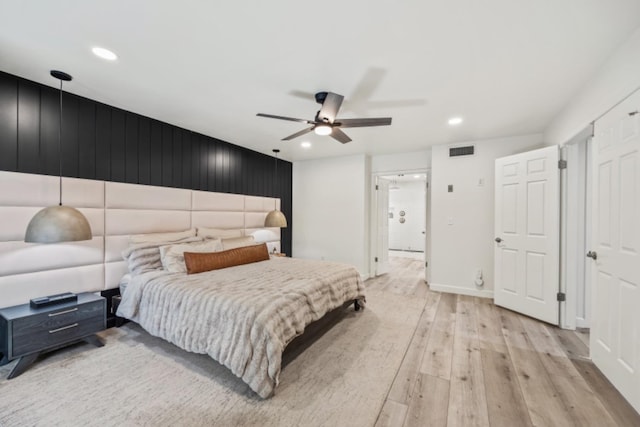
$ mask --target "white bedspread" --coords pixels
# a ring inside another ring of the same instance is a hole
[[[133,276],[123,296],[117,314],[138,323],[151,334],[163,338],[188,351],[208,355],[231,370],[263,398],[271,397],[277,384],[281,368],[282,353],[289,342],[302,333],[307,325],[348,301],[364,298],[364,288],[358,272],[353,266],[331,262],[282,258],[274,258],[270,260],[198,274],[171,273],[161,270],[148,272]]]

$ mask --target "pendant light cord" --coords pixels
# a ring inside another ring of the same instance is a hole
[[[59,117],[59,129],[58,136],[59,144],[58,148],[59,160],[59,206],[62,206],[62,149],[61,151],[62,145],[61,141],[62,129],[62,91],[63,81],[61,78],[60,83],[60,96],[59,102],[60,106]]]
[[[275,165],[275,185],[274,189],[277,195],[278,191],[277,192],[278,184],[278,171],[277,173],[278,165],[278,154],[280,150],[276,149],[272,150],[275,154],[275,159],[274,157]]]

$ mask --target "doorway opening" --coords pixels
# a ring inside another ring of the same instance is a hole
[[[374,191],[372,215],[373,266],[372,271],[376,277],[389,271],[390,265],[397,265],[411,263],[413,267],[420,270],[419,275],[424,281],[428,281],[429,271],[428,265],[429,251],[429,170],[413,170],[412,171],[386,172],[373,175]]]

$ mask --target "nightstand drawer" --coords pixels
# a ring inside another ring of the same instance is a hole
[[[40,331],[46,332],[87,319],[98,316],[99,317],[104,316],[105,305],[104,301],[100,300],[84,304],[62,307],[43,313],[14,320],[12,327],[12,333],[14,340],[26,335],[31,335]]]
[[[92,317],[80,319],[68,323],[64,325],[56,325],[49,328],[40,328],[32,329],[31,333],[13,337],[13,355],[23,355],[49,347],[55,346],[79,339],[100,331],[104,329],[105,325],[105,320],[104,313],[102,312]]]

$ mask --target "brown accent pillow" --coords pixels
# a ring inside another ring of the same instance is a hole
[[[217,252],[207,252],[203,253],[189,252],[184,252],[184,258],[188,274],[192,274],[246,264],[270,259],[268,249],[266,243],[262,243],[264,244],[248,246]]]

